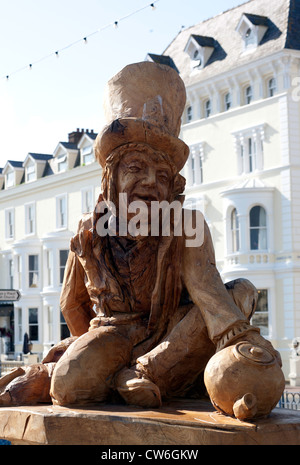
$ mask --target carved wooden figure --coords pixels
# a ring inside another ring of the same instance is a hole
[[[94,212],[81,218],[77,233],[71,241],[61,298],[61,307],[72,336],[52,349],[38,369],[34,365],[0,380],[0,404],[7,405],[50,401],[49,393],[54,404],[65,405],[122,400],[146,408],[159,408],[164,398],[202,395],[205,383],[213,404],[222,412],[245,420],[268,414],[278,401],[284,388],[284,380],[280,365],[280,356],[250,323],[257,301],[257,291],[249,281],[242,279],[224,285],[216,267],[213,246],[208,226],[199,211],[188,212],[183,208],[185,179],[179,174],[190,154],[187,145],[178,138],[186,97],[184,84],[176,71],[169,67],[147,62],[127,66],[108,83],[105,105],[108,123],[98,136],[95,145],[96,158],[103,168],[102,191]],[[153,210],[156,205],[174,206],[174,210]]]

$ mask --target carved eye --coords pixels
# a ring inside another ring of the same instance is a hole
[[[169,176],[165,173],[158,173],[158,178],[160,182],[165,183],[169,182]]]
[[[140,171],[141,171],[141,167],[138,165],[132,165],[128,167],[128,170],[132,173],[136,173]]]

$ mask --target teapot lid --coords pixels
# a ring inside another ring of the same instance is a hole
[[[258,364],[267,365],[271,364],[275,362],[275,358],[271,352],[264,347],[252,344],[246,341],[244,342],[237,343],[234,347],[233,351],[235,356],[242,361],[247,361]]]

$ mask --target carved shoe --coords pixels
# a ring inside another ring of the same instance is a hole
[[[115,387],[127,404],[134,405],[146,408],[159,408],[162,404],[160,391],[157,385],[156,385],[137,371],[133,369],[123,368],[117,375],[115,379]]]

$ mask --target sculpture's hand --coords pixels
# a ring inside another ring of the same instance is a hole
[[[42,361],[43,365],[45,363],[57,362],[61,357],[67,349],[77,338],[78,337],[70,337],[61,341],[57,344],[52,347],[46,356]]]

